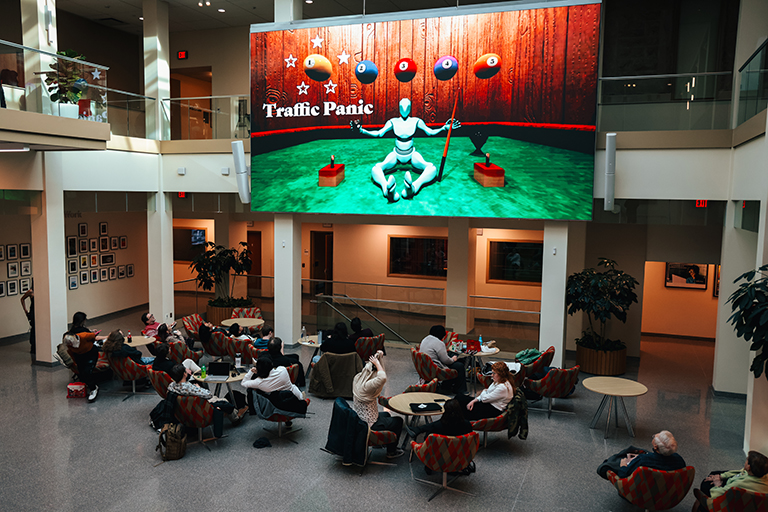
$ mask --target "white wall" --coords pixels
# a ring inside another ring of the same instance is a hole
[[[19,279],[30,279],[20,275],[20,268],[22,260],[31,263],[31,259],[20,259],[19,244],[31,244],[31,235],[30,220],[28,216],[0,215],[0,244],[4,245],[5,259],[0,262],[0,280],[5,284],[5,296],[0,298],[0,338],[23,333],[29,330],[29,325],[20,304]],[[7,289],[9,278],[7,277],[8,265],[11,261],[17,263],[19,275],[9,280],[16,282],[17,294],[12,296],[7,295]],[[11,244],[17,246],[17,258],[13,260],[8,260],[7,246]],[[34,278],[35,269],[33,264],[31,279]]]

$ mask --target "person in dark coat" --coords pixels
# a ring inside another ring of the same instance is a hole
[[[346,324],[339,322],[336,325],[330,338],[322,343],[320,348],[323,353],[328,352],[338,354],[344,354],[356,352],[354,341],[349,340]]]
[[[652,453],[632,446],[606,459],[599,467],[597,471],[600,476],[607,480],[607,471],[613,471],[620,478],[625,478],[631,474],[639,467],[646,467],[663,471],[672,471],[687,467],[683,459],[677,452],[677,443],[673,435],[668,431],[664,430],[652,436]]]

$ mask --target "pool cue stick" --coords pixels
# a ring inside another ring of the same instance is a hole
[[[442,181],[442,177],[444,168],[446,161],[447,153],[455,117],[455,113],[457,105],[459,94],[461,90],[460,86],[457,91],[452,114],[445,146],[439,170],[438,179],[439,182]]]

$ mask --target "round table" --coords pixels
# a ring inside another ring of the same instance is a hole
[[[155,337],[148,337],[141,335],[137,336],[132,336],[132,339],[130,343],[127,340],[127,335],[125,339],[125,344],[135,348],[142,346],[145,346],[154,342],[157,341]]]
[[[408,421],[409,416],[412,416],[411,425],[415,424],[419,417],[424,417],[428,421],[430,416],[442,415],[445,401],[451,398],[437,393],[421,392],[413,392],[411,393],[402,393],[392,397],[389,401],[388,407],[396,412],[405,416],[405,421]],[[410,407],[410,403],[438,403],[441,409],[432,411],[414,412]],[[403,438],[402,448],[405,448],[409,436],[406,430],[406,434]]]
[[[312,361],[319,351],[320,349],[320,345],[318,342],[318,335],[309,335],[302,340],[300,337],[297,341],[300,345],[308,347],[314,348],[313,356],[312,354],[309,362],[306,367],[307,369],[305,373],[305,380],[309,381],[308,380],[311,369],[311,365]]]
[[[491,347],[488,351],[484,352],[482,351],[471,353],[460,352],[458,357],[466,357],[469,361],[469,367],[474,369],[478,364],[482,370],[483,363],[482,357],[487,356],[493,356],[501,351],[496,347]],[[477,376],[475,371],[470,371],[470,383],[472,387],[472,393],[476,393]]]
[[[230,318],[222,321],[221,324],[226,327],[231,327],[234,323],[238,323],[240,327],[248,328],[253,327],[260,327],[266,322],[262,319],[256,318]]]
[[[594,416],[590,425],[590,428],[594,429],[607,403],[608,405],[608,412],[604,437],[608,436],[610,424],[611,408],[615,408],[615,413],[616,427],[618,427],[618,410],[620,405],[628,433],[632,437],[634,437],[634,432],[623,399],[625,397],[636,397],[644,394],[649,390],[646,386],[638,382],[622,378],[614,377],[591,377],[584,380],[583,384],[586,389],[604,395],[600,405]]]
[[[210,381],[200,378],[200,372],[196,372],[193,376],[196,382],[204,382],[210,385],[215,385],[213,393],[214,396],[219,396],[222,384],[226,385],[228,392],[234,401],[234,394],[232,393],[231,384],[233,383],[242,381],[246,372],[240,373],[233,369],[232,369],[228,378],[223,381]]]

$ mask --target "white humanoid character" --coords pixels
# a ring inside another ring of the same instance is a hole
[[[399,102],[400,117],[389,119],[380,130],[370,131],[362,128],[360,121],[351,121],[351,128],[369,136],[376,137],[382,137],[391,130],[396,136],[395,149],[386,156],[385,160],[375,164],[371,171],[374,182],[380,186],[383,194],[390,202],[398,201],[401,196],[408,199],[414,197],[424,185],[431,183],[437,175],[437,170],[434,164],[425,161],[421,155],[414,148],[413,139],[417,129],[420,129],[429,136],[436,135],[449,129],[452,120],[450,118],[441,128],[433,130],[426,125],[422,119],[410,116],[411,112],[411,101],[405,98]],[[413,182],[409,170],[404,177],[404,187],[400,195],[396,190],[396,182],[393,176],[386,177],[385,172],[395,167],[399,163],[408,163],[415,169],[421,171],[421,175]],[[461,127],[459,121],[453,119],[453,129]]]

